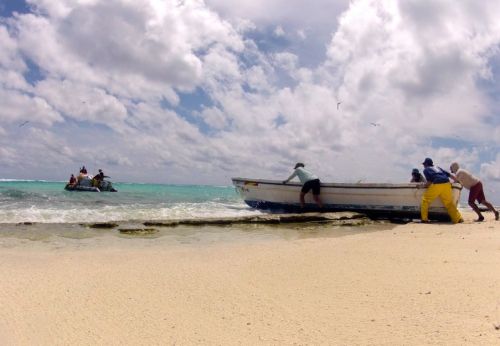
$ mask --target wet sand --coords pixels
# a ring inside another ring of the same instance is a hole
[[[0,238],[0,339],[3,345],[106,344],[246,344],[295,344],[393,345],[452,344],[490,345],[500,343],[500,300],[500,222],[492,221],[492,215],[485,213],[487,222],[474,223],[472,214],[465,214],[466,223],[457,225],[443,223],[390,225],[353,231],[326,225],[303,225],[214,228],[179,235],[152,237],[117,236],[106,232],[78,238],[46,237],[39,239],[11,236]]]

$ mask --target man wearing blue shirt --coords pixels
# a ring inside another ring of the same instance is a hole
[[[423,172],[427,181],[423,186],[427,187],[427,189],[422,196],[421,209],[421,222],[429,222],[428,217],[428,209],[433,200],[439,197],[447,210],[453,223],[460,223],[464,221],[453,200],[451,183],[449,179],[450,173],[447,172],[438,167],[434,167],[433,162],[431,158],[426,158],[423,163],[424,168]]]
[[[294,171],[289,178],[283,181],[283,184],[285,184],[292,179],[297,176],[303,185],[300,195],[300,203],[302,208],[304,208],[305,204],[304,198],[306,193],[308,193],[312,188],[313,198],[320,208],[324,207],[319,196],[320,194],[320,181],[318,177],[305,169],[304,164],[299,162],[295,166]]]

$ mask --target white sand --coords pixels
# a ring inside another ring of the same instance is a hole
[[[249,244],[225,243],[200,246],[163,244],[135,247],[133,241],[119,241],[107,246],[74,247],[58,249],[48,246],[18,246],[0,250],[0,340],[2,345],[159,344],[246,345],[265,344],[418,345],[429,344],[452,345],[500,345],[500,332],[493,325],[500,325],[500,222],[492,221],[492,216],[486,212],[487,222],[472,223],[473,215],[466,215],[466,224],[415,224],[399,225],[387,230],[332,238],[316,238],[293,240],[272,240]]]

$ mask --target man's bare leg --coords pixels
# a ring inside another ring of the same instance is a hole
[[[305,198],[304,200],[305,193],[301,192],[300,195],[300,200],[301,208],[304,208],[305,206]]]
[[[320,198],[320,195],[313,195],[313,198],[320,208],[323,208],[323,204]]]
[[[499,212],[495,210],[495,209],[492,204],[488,201],[486,200],[484,200],[480,203],[484,205],[491,211],[495,214],[495,220],[499,221]]]
[[[473,201],[469,201],[469,206],[475,211],[478,216],[478,219],[476,221],[480,222],[484,220],[484,218],[480,211],[478,207]]]

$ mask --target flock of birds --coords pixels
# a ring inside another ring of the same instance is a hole
[[[28,124],[31,121],[25,121],[20,124],[19,123],[19,127],[22,127]],[[371,125],[375,127],[380,126],[380,123],[370,122],[370,126]],[[341,109],[340,108],[340,104],[341,106],[342,102],[337,102],[337,110]],[[85,101],[82,101],[82,103],[85,103]]]

